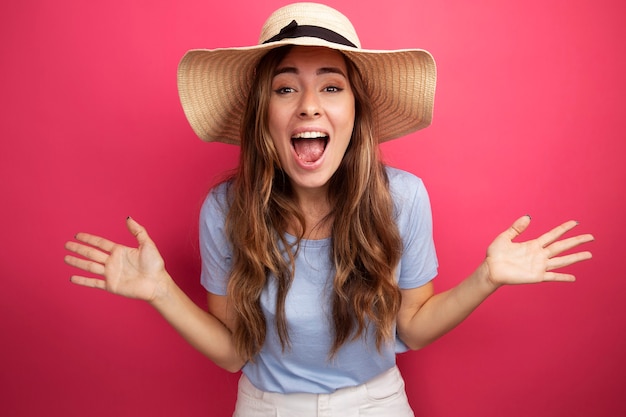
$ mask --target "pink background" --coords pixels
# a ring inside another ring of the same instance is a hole
[[[207,1],[107,1],[49,0],[1,3],[0,32],[2,43],[0,178],[2,247],[0,253],[0,416],[229,416],[234,406],[237,376],[219,369],[186,344],[149,305],[70,285],[71,269],[63,264],[63,243],[79,231],[89,231],[131,244],[123,223],[129,214],[147,226],[178,283],[201,305],[206,300],[198,279],[197,214],[206,191],[222,173],[236,165],[237,147],[199,142],[186,122],[176,94],[176,66],[186,49],[255,44],[262,22],[282,1],[253,2],[230,0],[214,5]],[[387,1],[338,0],[328,2],[351,17],[366,48],[426,48],[437,58],[439,77],[434,124],[429,129],[382,146],[386,161],[423,177],[432,198],[436,242],[441,265],[438,291],[454,285],[478,265],[489,242],[519,216],[530,212],[534,220],[526,235],[529,239],[571,217],[580,221],[579,232],[594,232],[594,260],[568,269],[579,277],[576,284],[552,284],[502,289],[456,330],[423,350],[402,355],[399,360],[417,416],[625,416],[626,358],[624,257],[626,154],[624,119],[626,88],[625,8],[621,0],[489,0],[474,2],[455,0]]]

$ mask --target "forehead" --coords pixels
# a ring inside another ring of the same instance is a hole
[[[281,61],[278,66],[279,69],[285,67],[294,67],[298,68],[303,67],[313,67],[317,68],[326,67],[336,67],[344,71],[346,70],[346,64],[344,56],[339,51],[323,47],[301,46],[294,46]]]

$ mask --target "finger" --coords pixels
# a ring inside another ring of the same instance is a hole
[[[569,250],[578,246],[582,244],[590,242],[594,240],[594,237],[590,234],[584,234],[554,242],[546,247],[549,252],[549,256],[552,257],[557,255],[565,251]]]
[[[115,243],[107,239],[97,236],[86,233],[78,233],[75,237],[78,241],[82,242],[102,250],[110,253],[114,249]]]
[[[129,216],[127,219],[127,228],[135,237],[140,246],[151,242],[151,241],[146,229],[132,218]]]
[[[539,237],[537,240],[543,247],[545,247],[556,241],[558,239],[563,235],[578,225],[578,222],[573,220],[564,223],[558,226],[546,233]]]
[[[522,233],[524,232],[530,223],[531,219],[530,215],[526,215],[519,218],[513,223],[511,227],[504,232],[503,233],[509,240],[513,240]]]
[[[103,264],[107,261],[108,255],[105,253],[93,247],[88,246],[72,241],[70,241],[65,244],[65,248],[70,251],[82,256],[90,260]]]
[[[100,275],[104,275],[105,271],[104,265],[99,263],[88,260],[75,257],[67,254],[64,258],[65,263],[69,265],[94,274]]]
[[[546,272],[544,275],[544,281],[565,282],[574,282],[575,280],[575,276],[571,274],[560,273],[552,272]]]
[[[106,283],[104,280],[85,277],[79,276],[72,276],[69,281],[74,284],[91,288],[103,289],[102,290],[106,289]]]
[[[592,254],[587,251],[583,252],[580,252],[564,256],[558,257],[553,258],[548,260],[546,268],[547,272],[548,271],[565,267],[581,261],[587,260],[592,258]]]

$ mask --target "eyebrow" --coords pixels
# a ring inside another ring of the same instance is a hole
[[[347,78],[346,74],[340,68],[336,67],[320,67],[316,72],[317,75],[328,74],[338,74],[343,76]],[[291,67],[287,66],[285,67],[279,68],[275,70],[274,75],[275,76],[285,73],[296,74],[300,73],[296,67]]]

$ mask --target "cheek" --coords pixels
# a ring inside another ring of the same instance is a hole
[[[286,117],[284,109],[280,106],[274,105],[273,106],[271,100],[268,109],[268,127],[271,134],[273,138],[277,137],[285,128],[285,123]]]
[[[342,138],[348,142],[349,142],[353,132],[355,121],[355,111],[353,106],[348,106],[343,108],[340,113],[340,117],[338,120],[339,126],[337,126],[341,131]]]
[[[282,139],[284,135],[281,135],[282,128],[275,123],[270,120],[268,127],[268,131],[274,149],[275,155],[278,159],[281,167],[283,166],[290,151],[291,144]]]

